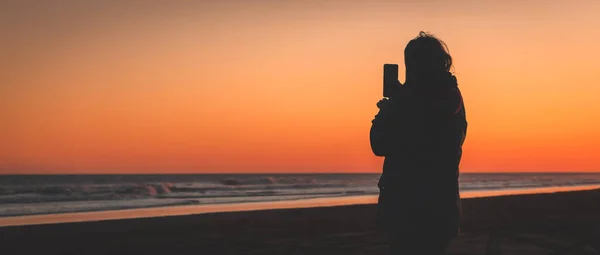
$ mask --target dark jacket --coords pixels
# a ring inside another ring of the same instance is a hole
[[[371,149],[375,155],[385,157],[382,176],[379,183],[380,191],[380,203],[386,203],[385,208],[393,208],[394,218],[410,215],[429,215],[426,213],[436,213],[448,218],[449,222],[457,219],[460,205],[458,185],[459,165],[462,154],[462,146],[466,136],[467,126],[464,103],[455,76],[448,75],[417,84],[405,84],[392,99],[394,106],[386,111],[380,110],[372,123],[370,134]],[[426,216],[416,218],[416,220],[428,220]]]

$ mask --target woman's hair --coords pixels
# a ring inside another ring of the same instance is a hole
[[[405,49],[406,82],[409,82],[431,78],[436,76],[448,74],[452,67],[452,58],[449,53],[448,48],[445,43],[431,34],[421,31],[418,36],[410,41],[407,45]]]

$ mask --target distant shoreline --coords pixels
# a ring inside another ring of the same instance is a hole
[[[285,209],[324,207],[371,204],[376,203],[377,195],[359,195],[355,196],[331,197],[264,202],[257,202],[222,204],[190,205],[156,206],[152,206],[128,209],[121,209],[96,211],[86,211],[50,214],[40,214],[17,216],[0,217],[0,227],[34,225],[80,222],[87,222],[111,220],[176,216],[213,213],[253,211],[262,210]],[[486,197],[520,195],[589,190],[598,189],[600,185],[579,185],[577,186],[569,186],[534,188],[504,189],[480,191],[464,191],[460,193],[463,199]]]

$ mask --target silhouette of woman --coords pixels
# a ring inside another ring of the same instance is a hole
[[[379,111],[372,122],[370,137],[372,151],[377,156],[385,157],[382,174],[379,182],[378,221],[389,237],[391,254],[444,254],[448,244],[459,233],[460,199],[458,186],[459,166],[462,154],[462,146],[466,136],[467,124],[464,105],[456,78],[451,72],[452,66],[452,59],[444,43],[432,35],[420,31],[420,35],[410,41],[405,49],[406,80],[404,85],[399,83],[397,91],[390,99],[382,99],[377,104]]]

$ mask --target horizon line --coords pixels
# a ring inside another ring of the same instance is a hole
[[[229,172],[219,173],[215,172],[195,173],[184,173],[180,172],[178,173],[0,173],[0,176],[32,176],[36,175],[40,176],[44,175],[49,176],[82,175],[159,175],[333,175],[337,174],[350,175],[375,174],[381,174],[381,172]],[[470,171],[466,172],[461,172],[458,174],[600,174],[600,171],[524,171],[521,172],[517,171],[507,171],[503,172],[501,171],[477,172]]]

